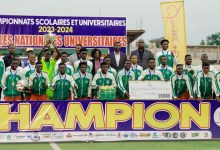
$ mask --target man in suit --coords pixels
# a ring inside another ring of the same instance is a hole
[[[119,42],[115,42],[114,45],[114,52],[110,53],[110,56],[109,54],[111,61],[111,67],[115,69],[117,71],[118,71],[124,68],[125,60],[126,62],[127,58],[126,54],[120,51],[121,47],[121,43]]]
[[[82,47],[82,45],[81,44],[77,44],[75,50],[76,48],[76,53],[73,54],[69,56],[69,64],[74,67],[74,63],[79,60],[80,60],[80,50]]]
[[[143,39],[139,39],[137,45],[138,43],[138,49],[132,52],[131,55],[131,56],[134,55],[138,56],[138,65],[143,67],[143,69],[146,69],[148,65],[148,61],[150,58],[154,58],[153,54],[151,53],[152,52],[144,48],[144,46],[145,44]]]

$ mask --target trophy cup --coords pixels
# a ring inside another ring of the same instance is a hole
[[[50,50],[53,50],[55,46],[54,47],[55,38],[55,34],[54,34],[50,31],[49,30],[48,34],[45,35],[45,41],[47,44],[50,40]]]

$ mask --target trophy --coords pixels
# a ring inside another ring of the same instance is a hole
[[[50,40],[50,50],[53,50],[55,46],[54,47],[55,38],[55,34],[54,34],[50,31],[49,30],[48,34],[45,35],[45,42],[48,43],[49,43]]]

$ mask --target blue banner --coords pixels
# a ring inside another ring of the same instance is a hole
[[[37,102],[0,102],[0,142],[33,142],[64,141],[86,141],[90,140],[95,141],[109,141],[132,140],[168,140],[172,139],[177,140],[210,139],[220,139],[220,102],[214,101],[206,101],[202,102],[196,101],[134,101],[130,100],[128,101],[107,102],[105,101],[59,101]]]
[[[4,47],[9,45],[11,43],[18,47],[42,47],[45,43],[44,35],[50,32],[56,34],[56,46],[64,48],[72,48],[76,46],[76,44],[81,44],[85,47],[91,48],[95,47],[102,48],[112,48],[115,42],[121,42],[122,46],[122,50],[125,51],[126,47],[127,40],[126,35],[126,17],[73,17],[51,16],[20,16],[0,15],[0,47]]]

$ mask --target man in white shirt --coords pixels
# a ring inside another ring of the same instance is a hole
[[[117,71],[121,70],[122,69],[123,69],[125,61],[127,60],[127,58],[126,54],[120,51],[121,49],[121,43],[119,42],[115,42],[114,45],[114,52],[110,53],[111,65],[111,67],[115,69]]]

